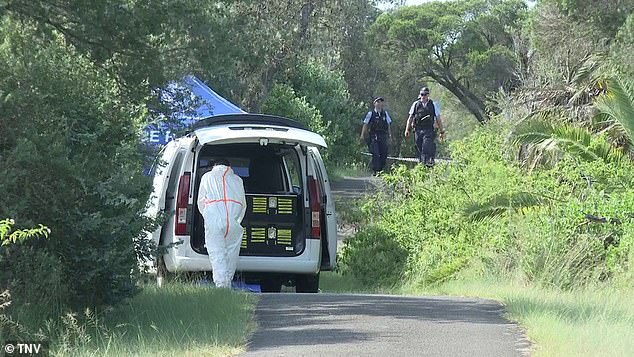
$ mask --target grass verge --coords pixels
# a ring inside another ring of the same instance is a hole
[[[534,343],[532,356],[634,356],[634,289],[621,291],[610,289],[591,289],[566,292],[558,290],[538,288],[508,281],[484,280],[460,280],[450,281],[434,287],[417,287],[407,286],[396,289],[366,289],[352,278],[334,273],[329,273],[322,276],[322,292],[384,293],[426,295],[446,295],[489,298],[499,301],[505,305],[507,317],[525,328],[529,338]]]
[[[431,293],[447,295],[473,296],[496,299],[504,303],[508,317],[526,328],[529,337],[535,344],[534,356],[634,356],[634,290],[622,291],[611,289],[592,289],[571,291],[567,292],[549,289],[542,289],[511,282],[458,280],[449,282],[432,289],[414,290],[419,293]]]
[[[160,288],[153,286],[146,286],[141,293],[126,303],[109,312],[101,319],[88,313],[82,318],[72,319],[64,318],[65,331],[60,338],[59,343],[55,343],[52,355],[61,356],[233,356],[243,351],[247,338],[253,328],[252,317],[256,296],[226,290],[181,283],[172,283]],[[78,324],[77,320],[85,321]]]

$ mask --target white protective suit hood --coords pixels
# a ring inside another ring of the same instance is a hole
[[[241,224],[245,214],[247,206],[244,188],[242,179],[229,167],[224,165],[215,165],[213,169],[202,176],[197,199],[197,206],[204,219],[206,248],[212,265],[214,283],[218,287],[230,287],[237,264],[243,231]]]

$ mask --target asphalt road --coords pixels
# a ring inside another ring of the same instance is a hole
[[[488,300],[447,297],[411,297],[376,295],[328,294],[290,294],[262,294],[256,312],[257,330],[249,342],[246,356],[402,356],[488,356],[527,356],[531,347],[519,327],[503,317],[503,307],[496,302]],[[371,192],[381,182],[376,177],[346,178],[332,184],[333,195],[340,201],[345,202]],[[345,232],[340,232],[341,239],[346,238]]]
[[[409,297],[373,295],[322,294],[263,294],[256,311],[258,327],[249,344],[245,356],[467,356],[528,356],[529,345],[518,326],[504,319],[502,315],[503,309],[498,303],[489,300],[440,297]]]

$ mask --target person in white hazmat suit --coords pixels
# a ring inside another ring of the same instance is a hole
[[[214,164],[212,170],[204,174],[201,179],[197,201],[199,210],[204,219],[205,235],[205,242],[212,267],[214,285],[220,288],[230,288],[237,264],[243,231],[241,224],[247,207],[244,188],[242,179],[234,173],[226,160],[217,160]]]

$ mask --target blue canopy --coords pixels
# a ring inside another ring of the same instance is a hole
[[[194,95],[200,98],[208,104],[201,105],[197,110],[198,115],[197,119],[218,115],[228,114],[247,113],[226,99],[219,95],[206,85],[200,80],[194,76],[187,76],[185,79],[185,83],[189,85]]]
[[[189,89],[191,95],[191,99],[185,99],[178,103],[181,106],[187,107],[187,102],[203,103],[195,108],[188,108],[188,114],[180,113],[176,114],[176,120],[184,126],[188,126],[197,120],[211,116],[227,114],[247,113],[218,94],[200,80],[194,76],[190,75],[185,77],[181,83],[173,83],[168,87],[175,88],[182,88]],[[168,124],[162,125],[151,124],[147,126],[145,130],[147,143],[152,146],[161,145],[165,145],[174,138],[172,130]],[[162,98],[167,102],[174,102],[173,98]]]

